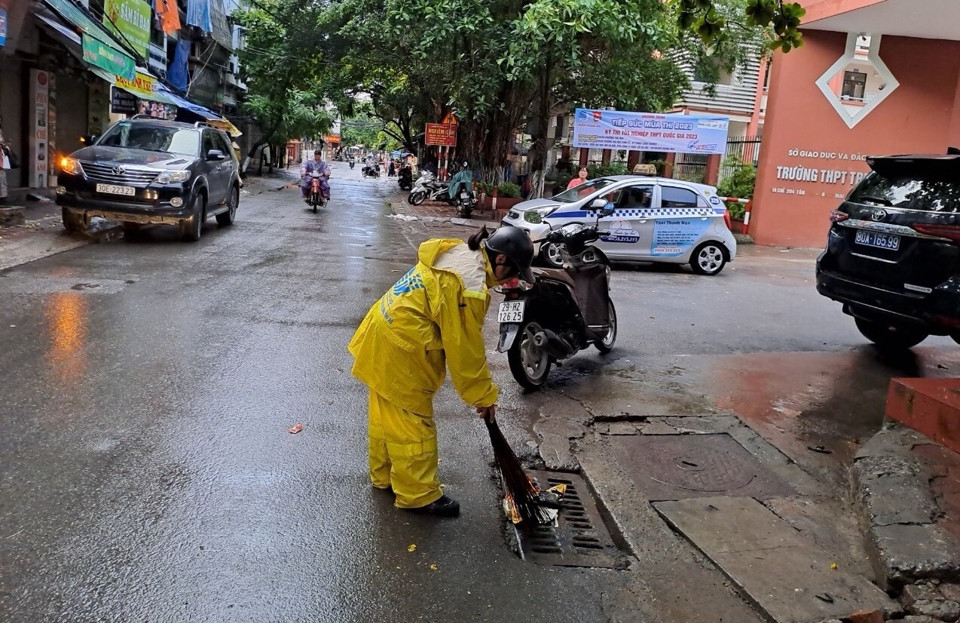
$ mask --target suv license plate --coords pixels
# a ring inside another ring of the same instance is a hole
[[[96,184],[96,192],[100,193],[113,194],[127,196],[135,196],[135,187],[106,184]]]
[[[505,301],[500,303],[498,311],[498,323],[518,323],[522,322],[524,313],[525,301]]]
[[[900,243],[900,235],[882,233],[866,230],[857,230],[854,243],[866,246],[887,250],[898,251]]]

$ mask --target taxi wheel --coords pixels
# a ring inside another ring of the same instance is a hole
[[[552,268],[562,268],[563,262],[560,252],[559,246],[555,243],[550,242],[546,242],[542,244],[540,251],[540,255],[543,262],[548,266]]]
[[[543,330],[539,323],[531,321],[522,324],[516,337],[508,352],[508,361],[511,372],[515,380],[526,390],[537,390],[545,383],[551,366],[550,357],[544,348],[536,344],[535,336]]]
[[[714,242],[706,242],[696,248],[692,255],[690,264],[692,269],[695,273],[710,276],[718,274],[723,268],[727,261],[726,253],[721,244]]]

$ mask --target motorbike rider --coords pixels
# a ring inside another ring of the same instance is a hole
[[[321,192],[324,198],[329,200],[330,194],[329,178],[331,174],[331,170],[329,166],[322,158],[322,149],[317,148],[314,152],[314,159],[304,161],[300,168],[301,186],[302,198],[309,202],[309,196],[311,176],[312,172],[319,172],[321,175]]]
[[[459,503],[443,493],[437,476],[438,458],[436,432],[433,420],[433,397],[442,384],[446,368],[459,395],[483,417],[495,418],[498,393],[487,364],[482,325],[490,302],[489,288],[517,276],[532,283],[533,246],[527,234],[519,228],[504,226],[489,235],[485,227],[472,236],[466,245],[460,239],[433,239],[422,243],[418,251],[418,263],[371,307],[347,347],[355,359],[351,373],[369,387],[368,422],[370,479],[375,488],[393,491],[397,508],[449,518],[459,515]]]

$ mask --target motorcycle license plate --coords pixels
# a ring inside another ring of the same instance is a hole
[[[461,192],[460,194],[460,198],[466,200],[464,199],[468,199],[468,193],[464,192]]]
[[[523,319],[525,305],[525,301],[505,301],[500,303],[498,311],[498,323],[520,323]]]

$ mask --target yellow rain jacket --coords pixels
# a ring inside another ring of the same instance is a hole
[[[359,326],[348,347],[355,359],[352,374],[375,392],[401,408],[425,416],[433,416],[433,396],[441,386],[448,367],[454,386],[463,400],[474,407],[487,407],[497,402],[498,394],[487,365],[482,326],[490,301],[489,286],[497,284],[484,250],[471,251],[463,241],[456,239],[432,239],[420,245],[418,252],[418,263],[373,305]]]

